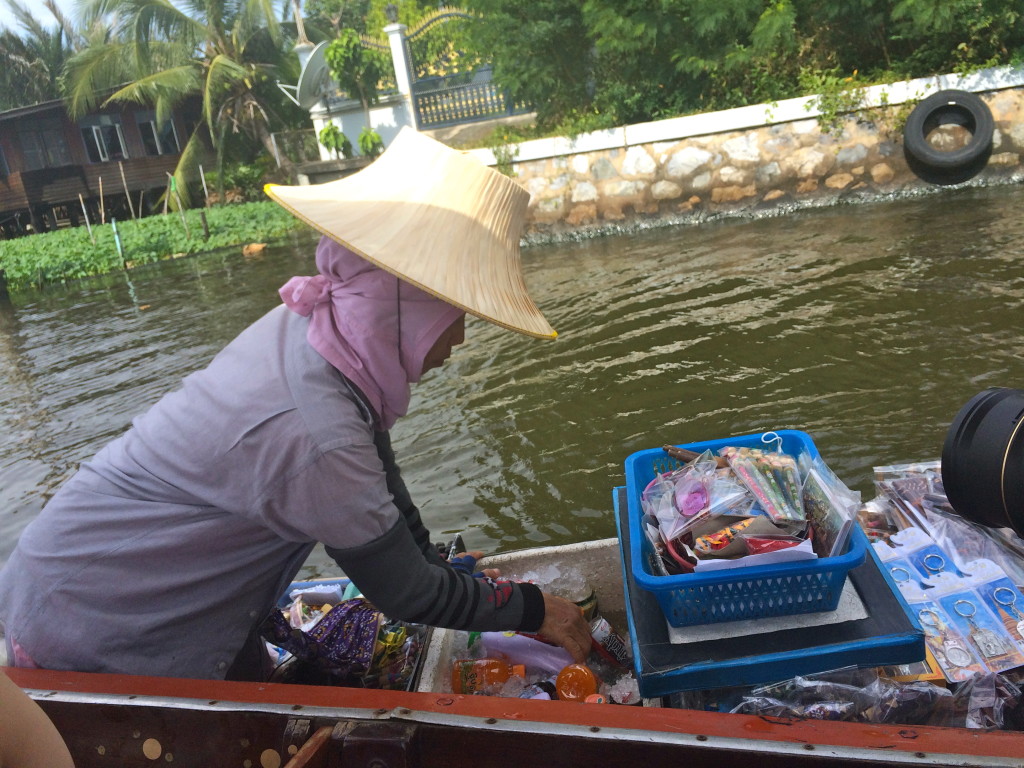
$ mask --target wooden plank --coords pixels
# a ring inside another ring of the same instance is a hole
[[[329,750],[331,746],[332,736],[336,727],[328,725],[318,728],[287,763],[284,768],[326,768]]]
[[[0,182],[0,211],[11,211],[24,209],[28,207],[28,201],[23,182],[21,172],[13,172],[5,179]]]

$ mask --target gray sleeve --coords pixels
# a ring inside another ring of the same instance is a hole
[[[405,522],[399,521],[392,529],[374,541],[347,549],[328,548],[328,552],[371,603],[389,618],[433,626],[476,631],[496,631],[509,630],[537,632],[544,620],[543,594],[535,585],[479,578],[457,571],[442,563],[433,564],[427,561]]]
[[[401,513],[410,531],[417,546],[430,563],[439,565],[446,564],[430,540],[430,532],[423,523],[418,509],[412,501],[401,474],[391,445],[389,431],[374,431],[374,441],[378,454],[383,463],[388,491],[392,494],[394,504]]]

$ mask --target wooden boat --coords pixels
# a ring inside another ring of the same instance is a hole
[[[478,767],[613,765],[730,766],[753,759],[758,766],[863,766],[867,765],[1016,766],[1024,759],[1024,733],[947,728],[895,726],[765,717],[668,708],[646,699],[643,706],[597,705],[452,694],[444,689],[446,647],[454,634],[436,630],[428,646],[423,673],[414,692],[265,683],[261,684],[17,669],[8,672],[46,711],[66,740],[78,766],[182,766],[268,768],[311,766],[372,766],[394,768],[411,766]],[[570,563],[588,575],[604,612],[613,622],[621,622],[624,602],[618,539],[535,549],[488,558],[487,564],[509,573],[552,563]]]

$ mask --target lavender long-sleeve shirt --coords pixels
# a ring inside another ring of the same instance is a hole
[[[0,576],[0,618],[8,633],[39,665],[47,668],[222,679],[255,627],[273,607],[318,540],[324,543],[370,600],[391,617],[461,627],[537,630],[543,618],[543,598],[533,586],[484,583],[430,560],[429,542],[403,489],[393,497],[398,468],[385,465],[364,407],[338,372],[306,343],[307,320],[280,306],[249,327],[210,363],[134,421],[131,429],[81,466],[25,531]]]

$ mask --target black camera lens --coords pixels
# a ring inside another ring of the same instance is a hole
[[[941,464],[942,481],[948,502],[960,516],[990,527],[1010,527],[1019,535],[1024,536],[1024,390],[1004,388],[990,388],[977,394],[963,406],[949,428],[942,451]]]

